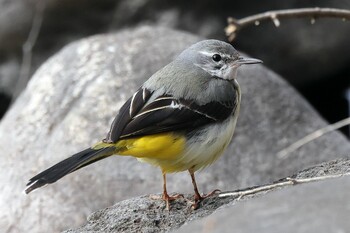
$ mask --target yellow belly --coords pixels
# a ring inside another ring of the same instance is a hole
[[[176,162],[183,156],[186,145],[186,141],[185,137],[175,133],[161,133],[157,134],[144,136],[138,138],[124,139],[120,140],[115,144],[100,142],[93,146],[92,148],[97,149],[108,147],[116,147],[115,154],[119,155],[130,156],[136,157],[139,161],[146,162],[159,167],[165,172],[176,172],[186,170],[184,167]]]
[[[148,158],[166,160],[176,160],[180,156],[181,156],[184,150],[186,141],[184,137],[174,133],[160,133],[162,134],[149,135],[131,139],[120,140],[116,145],[117,148],[123,148],[117,153],[120,155],[128,155],[133,156],[139,158]]]
[[[135,157],[139,160],[159,167],[166,173],[178,172],[190,169],[197,170],[204,168],[214,162],[222,153],[230,142],[233,133],[236,120],[232,118],[221,124],[216,124],[203,129],[201,133],[196,137],[187,139],[182,135],[174,133],[165,133],[143,136],[138,138],[124,139],[120,140],[115,144],[105,143],[101,142],[92,147],[98,149],[106,147],[114,147],[116,148],[114,153],[118,155],[131,156]]]

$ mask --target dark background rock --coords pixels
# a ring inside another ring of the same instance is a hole
[[[96,212],[89,216],[86,224],[80,228],[65,231],[65,233],[98,232],[108,233],[113,232],[164,232],[173,231],[185,224],[187,224],[176,232],[204,232],[208,233],[213,232],[227,233],[236,232],[340,232],[346,232],[350,225],[348,220],[349,208],[345,203],[349,202],[347,191],[350,187],[350,177],[343,177],[330,180],[304,184],[293,187],[275,188],[267,192],[261,192],[239,198],[229,197],[212,197],[204,201],[199,209],[192,211],[189,204],[185,199],[180,199],[174,202],[170,211],[166,211],[164,203],[152,200],[147,196],[129,199],[118,203],[108,208]],[[318,165],[297,173],[292,177],[303,178],[311,178],[350,174],[350,160],[335,160]]]
[[[23,89],[27,79],[47,58],[72,41],[98,33],[115,31],[142,24],[150,24],[179,29],[194,33],[204,37],[215,38],[225,40],[224,29],[228,15],[239,18],[269,10],[283,9],[303,7],[334,7],[346,9],[350,9],[350,4],[348,0],[338,1],[323,0],[295,1],[290,0],[280,1],[268,0],[263,2],[251,0],[237,2],[226,0],[218,2],[193,0],[190,5],[185,0],[175,1],[147,0],[128,1],[124,0],[80,0],[76,1],[60,0],[41,1],[37,0],[18,0],[14,1],[0,0],[0,93],[5,94],[7,98],[1,98],[0,105],[4,110],[8,106],[10,97],[16,98],[17,94]],[[339,19],[320,19],[312,26],[309,19],[282,20],[280,28],[275,28],[271,22],[242,30],[234,44],[235,46],[248,53],[263,60],[266,66],[277,72],[299,89],[302,93],[331,123],[348,116],[348,105],[343,92],[349,87],[350,73],[348,64],[350,57],[350,47],[347,42],[350,35],[349,22],[343,22]],[[40,8],[44,8],[40,33],[33,49],[32,65],[28,74],[22,75],[23,83],[18,84],[22,59],[22,45],[26,41],[34,18]],[[344,130],[348,135],[349,130]]]
[[[8,232],[42,232],[62,230],[82,224],[89,213],[130,197],[161,192],[161,174],[159,170],[149,165],[140,163],[129,157],[113,157],[90,166],[64,178],[60,182],[39,190],[28,196],[21,194],[27,180],[38,172],[103,138],[107,132],[110,124],[121,105],[151,74],[170,61],[183,49],[202,38],[163,28],[142,27],[134,30],[125,30],[115,34],[95,36],[69,45],[45,63],[36,73],[25,90],[0,123],[0,150],[7,154],[1,157],[0,170],[0,182],[5,186],[0,195],[0,228]],[[295,90],[273,72],[260,65],[241,68],[238,80],[241,85],[243,94],[241,112],[233,142],[223,156],[216,164],[197,174],[199,187],[202,192],[208,192],[216,188],[228,190],[266,183],[292,174],[308,166],[335,158],[349,157],[350,144],[343,136],[336,132],[330,133],[308,144],[284,158],[276,157],[277,152],[307,134],[327,125]],[[188,173],[169,175],[168,185],[171,192],[193,193]]]

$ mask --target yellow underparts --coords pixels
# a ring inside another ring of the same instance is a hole
[[[178,134],[172,133],[161,133],[159,134],[149,135],[136,138],[126,139],[120,140],[114,144],[100,142],[93,146],[94,149],[98,149],[112,146],[116,147],[116,154],[123,155],[127,155],[139,158],[151,159],[170,160],[175,160],[180,157],[183,153],[185,146],[186,141],[185,137]]]

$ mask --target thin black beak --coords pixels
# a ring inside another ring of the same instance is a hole
[[[250,58],[239,57],[237,62],[239,62],[237,63],[241,65],[244,64],[256,64],[263,63],[262,61],[258,59]]]

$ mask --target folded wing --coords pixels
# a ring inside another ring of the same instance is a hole
[[[114,121],[108,134],[106,140],[111,142],[115,142],[118,140],[138,136],[165,132],[186,130],[184,131],[191,131],[199,127],[209,124],[222,121],[228,118],[236,108],[236,98],[225,102],[219,102],[215,101],[202,105],[197,104],[194,100],[176,99],[169,95],[165,95],[159,96],[149,103],[147,103],[153,93],[148,90],[143,90],[142,88],[132,96],[120,110],[120,112]],[[140,98],[142,97],[140,93],[146,93],[145,98]]]

